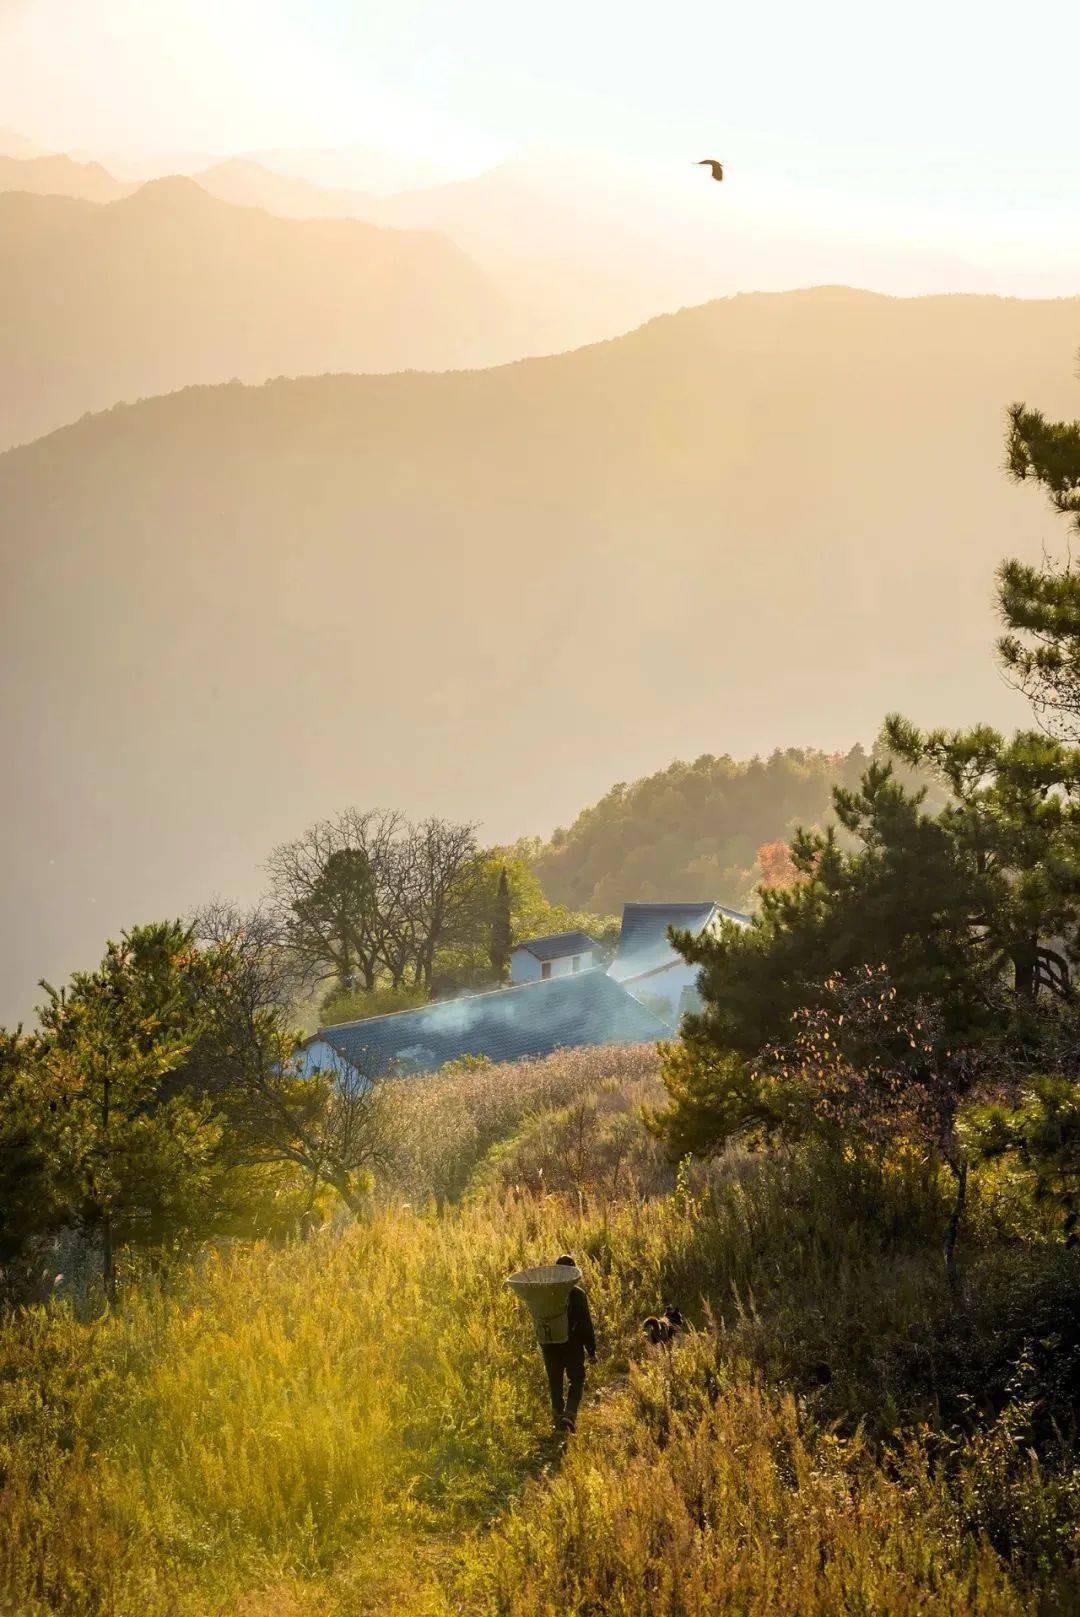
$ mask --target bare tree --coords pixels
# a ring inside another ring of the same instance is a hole
[[[357,1070],[335,1051],[327,1059],[327,1069],[319,1075],[322,1102],[313,1127],[309,1130],[311,1186],[309,1205],[313,1204],[320,1181],[331,1185],[356,1215],[360,1210],[360,1199],[366,1178],[390,1160],[394,1135],[391,1091],[371,1077]]]
[[[214,1035],[197,1067],[189,1062],[185,1081],[213,1095],[227,1123],[228,1150],[236,1164],[290,1163],[312,1177],[312,1201],[321,1182],[334,1186],[353,1212],[360,1210],[354,1176],[345,1170],[333,1144],[336,1127],[329,1122],[336,1103],[329,1075],[302,1076],[295,1062],[298,1038],[292,1024],[292,1008],[304,984],[304,972],[283,936],[279,918],[269,904],[245,912],[217,898],[197,913],[192,930],[196,939],[216,956],[221,968],[214,976],[209,1013]]]
[[[283,940],[279,919],[271,906],[265,903],[245,910],[216,896],[194,913],[191,923],[194,937],[203,946],[228,949],[233,963],[233,979],[237,989],[241,988],[252,1009],[290,1011],[304,990],[304,975],[293,952]]]
[[[430,991],[436,953],[443,944],[459,940],[474,920],[473,887],[479,853],[475,826],[431,818],[413,827],[398,812],[349,810],[311,827],[302,837],[275,850],[269,861],[272,895],[270,908],[282,940],[306,981],[313,984],[335,979],[347,991],[359,984],[370,991],[383,979],[395,988],[410,983]]]
[[[273,916],[263,909],[244,916],[219,901],[202,911],[198,929],[220,965],[211,980],[207,1010],[213,1034],[198,1065],[188,1062],[184,1082],[213,1095],[227,1126],[228,1149],[235,1164],[289,1163],[311,1177],[311,1204],[321,1183],[332,1187],[355,1215],[362,1211],[365,1174],[386,1159],[387,1110],[374,1082],[335,1054],[328,1057],[323,1070],[310,1072],[297,1061],[298,1038],[291,1021],[291,995],[297,984],[295,965],[279,942]]]
[[[408,922],[411,932],[415,981],[430,991],[436,953],[440,946],[457,940],[473,916],[473,881],[479,855],[475,826],[430,818],[409,832]]]
[[[385,862],[382,896],[383,909],[380,953],[381,963],[394,990],[419,979],[416,970],[416,934],[412,892],[414,877],[414,863],[412,847],[413,833],[408,828]]]
[[[388,918],[400,884],[399,870],[400,846],[406,827],[402,816],[394,811],[360,811],[350,807],[331,820],[319,821],[293,842],[279,846],[270,857],[271,903],[282,940],[287,944],[307,982],[315,984],[335,979],[347,991],[359,982],[368,990],[374,988],[385,963]]]

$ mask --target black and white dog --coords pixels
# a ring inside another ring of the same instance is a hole
[[[679,1308],[669,1303],[665,1305],[663,1313],[658,1316],[649,1316],[643,1321],[642,1328],[651,1345],[670,1345],[677,1334],[688,1329],[687,1323]]]

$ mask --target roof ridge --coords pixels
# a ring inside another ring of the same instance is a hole
[[[558,950],[564,947],[567,955],[578,955],[587,951],[595,951],[601,947],[600,943],[582,928],[568,928],[560,931],[524,939],[514,946],[514,951],[523,950],[539,960],[558,958]]]
[[[692,901],[630,901],[624,904],[623,909],[651,909],[700,908],[708,908],[724,907],[715,899],[703,899]]]
[[[537,942],[559,937],[582,936],[591,936],[582,928],[567,928],[552,933],[536,935],[527,939],[521,940],[517,947],[525,946],[528,942]]]

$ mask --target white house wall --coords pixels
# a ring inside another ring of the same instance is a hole
[[[315,1039],[306,1044],[297,1054],[293,1069],[298,1077],[312,1077],[317,1071],[335,1073],[341,1068],[342,1059],[335,1049],[325,1040]]]
[[[510,983],[517,984],[539,980],[541,976],[541,963],[535,956],[523,949],[516,949],[511,953],[510,970]]]
[[[696,987],[699,968],[677,959],[668,967],[638,978],[623,981],[623,985],[635,998],[674,1025],[678,1023],[680,1003],[685,989]]]
[[[511,956],[510,981],[512,985],[539,980],[543,977],[542,962],[526,950],[520,949],[514,951]],[[575,958],[579,961],[578,972],[592,969],[594,964],[594,951],[587,951],[575,957],[567,956],[550,961],[549,977],[559,977],[573,974],[573,962]]]

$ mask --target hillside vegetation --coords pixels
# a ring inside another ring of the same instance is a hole
[[[1075,1610],[1079,1500],[1066,1444],[1067,1390],[1055,1392],[1040,1369],[1041,1342],[1064,1330],[1080,1298],[1080,1261],[1045,1227],[1022,1174],[987,1179],[969,1240],[969,1282],[959,1311],[935,1247],[944,1191],[933,1168],[903,1154],[731,1151],[706,1168],[661,1170],[634,1108],[660,1091],[649,1051],[572,1053],[518,1068],[466,1071],[401,1089],[431,1111],[424,1131],[400,1121],[412,1205],[375,1196],[361,1222],[288,1243],[219,1248],[162,1282],[130,1275],[117,1314],[79,1317],[58,1304],[8,1317],[0,1328],[2,1517],[0,1603],[11,1612],[152,1617],[212,1611],[254,1617],[349,1614],[694,1614],[716,1611],[831,1617],[840,1612],[996,1617]],[[525,1316],[503,1285],[507,1273],[569,1247],[583,1265],[603,1348],[577,1434],[562,1449],[549,1435],[540,1362]],[[552,1143],[577,1141],[573,1185],[528,1185],[534,1127]],[[670,1350],[648,1348],[638,1322],[668,1297],[680,1301],[695,1327]],[[614,1144],[629,1125],[621,1184],[609,1177]]]
[[[110,412],[0,459],[0,580],[8,606],[3,675],[22,698],[5,713],[3,743],[13,755],[50,764],[22,771],[8,817],[2,962],[8,1016],[27,1014],[39,974],[60,975],[135,916],[183,913],[213,890],[236,890],[276,843],[335,804],[380,802],[483,821],[485,838],[502,842],[566,823],[611,784],[705,752],[744,759],[775,742],[831,747],[876,735],[884,712],[900,707],[923,723],[1018,719],[1023,710],[986,655],[996,631],[991,570],[1004,553],[1039,560],[1042,533],[1026,495],[1001,484],[1002,400],[1037,397],[1049,412],[1070,410],[1079,304],[962,297],[902,300],[824,289],[711,303],[588,350],[477,373],[323,378],[196,390]],[[328,229],[239,213],[262,232]],[[94,216],[153,204],[153,188]],[[144,305],[124,300],[124,330]],[[45,837],[55,864],[32,856]],[[341,279],[326,307],[341,309]]]
[[[855,786],[868,760],[865,750],[859,745],[842,755],[792,748],[748,761],[705,755],[690,763],[679,762],[631,784],[619,784],[533,853],[533,864],[547,893],[556,901],[602,912],[628,901],[688,901],[709,898],[733,907],[753,905],[755,887],[764,875],[757,855],[764,844],[789,840],[797,825],[823,824],[832,819],[832,786]]]

